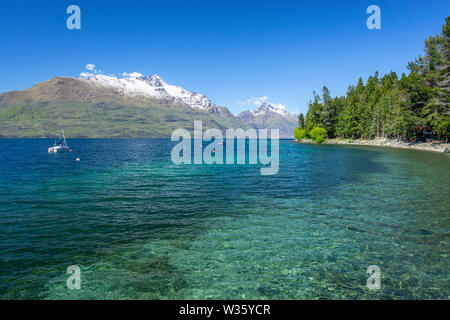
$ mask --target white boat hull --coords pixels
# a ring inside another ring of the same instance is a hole
[[[58,153],[67,152],[69,151],[69,147],[65,146],[56,146],[48,148],[48,152],[51,153]]]

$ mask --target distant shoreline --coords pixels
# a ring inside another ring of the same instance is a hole
[[[420,142],[404,142],[397,140],[379,138],[374,140],[358,139],[331,139],[327,140],[322,144],[345,145],[352,145],[371,146],[386,147],[408,149],[417,150],[438,152],[445,153],[450,153],[450,143],[442,141]],[[294,142],[305,144],[317,144],[313,141],[308,139],[301,140],[303,141],[294,140]]]

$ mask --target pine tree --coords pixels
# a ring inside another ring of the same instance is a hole
[[[320,101],[320,97],[315,93],[317,92],[313,92],[314,97],[313,101],[309,103],[308,110],[305,121],[305,127],[308,133],[316,126],[320,126],[321,122],[321,117],[323,109],[323,107]]]
[[[301,129],[305,129],[305,121],[303,113],[300,113],[299,116],[298,123],[299,121],[299,126]]]
[[[335,105],[333,104],[333,100],[331,97],[329,89],[325,86],[323,86],[322,93],[322,111],[323,109],[321,116],[321,127],[323,127],[326,131],[328,135],[328,137],[334,137],[334,129],[336,118],[336,114]]]

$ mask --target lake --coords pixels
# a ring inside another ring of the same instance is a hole
[[[260,165],[174,165],[169,157],[174,144],[167,139],[68,139],[73,152],[64,154],[48,154],[46,149],[54,143],[48,139],[1,139],[0,147],[0,299],[432,299],[448,299],[450,290],[449,265],[450,155],[419,151],[359,146],[307,145],[280,140],[280,169],[276,176],[260,176]],[[75,264],[81,269],[81,290],[68,290],[66,268]],[[370,264],[379,266],[381,273],[381,289],[371,291],[366,286]]]

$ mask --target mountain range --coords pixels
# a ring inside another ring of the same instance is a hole
[[[296,116],[286,111],[279,105],[265,103],[253,111],[248,110],[235,116],[225,107],[217,106],[204,95],[184,89],[178,86],[169,84],[157,75],[147,76],[137,73],[132,73],[123,78],[96,74],[77,78],[73,77],[56,77],[25,90],[7,92],[0,95],[0,135],[6,137],[53,137],[58,130],[57,119],[62,116],[67,137],[170,137],[171,132],[177,128],[193,129],[194,120],[202,120],[204,128],[217,128],[223,130],[230,128],[279,128],[281,138],[291,138],[296,124]]]
[[[236,117],[242,122],[251,127],[256,128],[275,128],[279,129],[279,134],[281,138],[289,138],[293,137],[293,131],[298,125],[298,117],[294,114],[287,112],[283,106],[265,102],[259,106],[256,110],[247,110],[238,114]]]

